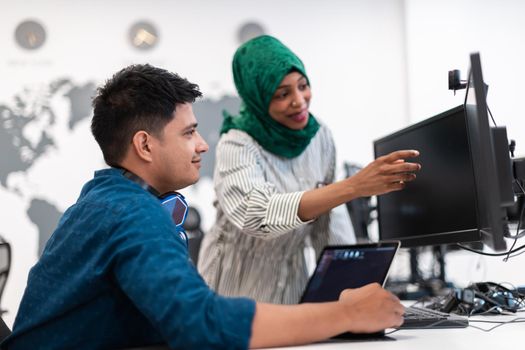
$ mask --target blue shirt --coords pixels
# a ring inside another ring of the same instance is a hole
[[[243,349],[248,347],[256,303],[250,299],[221,297],[208,288],[189,259],[186,244],[180,237],[168,213],[154,196],[123,176],[118,169],[105,169],[95,173],[95,178],[85,185],[77,202],[65,212],[38,262],[30,271],[27,286],[16,318],[11,336],[2,344],[2,348],[15,349],[111,349],[162,343],[178,349],[210,349],[214,348]]]

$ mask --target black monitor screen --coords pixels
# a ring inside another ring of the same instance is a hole
[[[408,183],[404,190],[389,193],[378,197],[378,218],[381,239],[399,239],[405,247],[409,246],[459,242],[479,240],[476,205],[476,188],[473,164],[470,151],[466,116],[464,106],[459,106],[441,114],[404,129],[374,142],[375,153],[376,157],[401,149],[415,149],[421,152],[417,160],[422,166],[415,181]]]

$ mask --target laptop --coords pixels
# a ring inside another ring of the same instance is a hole
[[[400,241],[383,241],[383,242],[363,244],[338,246],[328,246],[324,248],[318,260],[316,268],[305,289],[301,298],[300,303],[336,301],[343,290],[350,288],[358,288],[374,282],[384,286],[393,260],[400,245]],[[384,336],[384,331],[368,334],[343,333],[335,338],[355,340],[386,340],[383,338],[393,339]]]

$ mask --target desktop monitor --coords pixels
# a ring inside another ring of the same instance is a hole
[[[380,239],[385,240],[400,240],[403,247],[480,241],[497,251],[506,249],[504,237],[507,228],[506,207],[513,204],[511,166],[505,128],[491,128],[489,124],[486,101],[486,90],[482,74],[479,54],[472,54],[467,94],[464,104],[374,141],[374,149],[376,157],[401,149],[416,149],[420,151],[420,157],[416,160],[423,166],[415,181],[408,183],[403,190],[379,196],[377,202]]]

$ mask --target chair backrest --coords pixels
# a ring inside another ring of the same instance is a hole
[[[346,203],[347,209],[350,216],[356,238],[358,242],[369,242],[370,240],[368,229],[369,224],[372,222],[371,212],[376,209],[371,204],[371,197],[360,197]],[[361,165],[345,162],[344,164],[345,176],[350,177],[354,175],[362,169]]]
[[[189,254],[192,261],[197,267],[198,262],[200,246],[203,238],[204,237],[204,233],[200,227],[201,223],[201,217],[199,211],[194,207],[190,206],[188,209],[188,213],[184,226],[188,239],[188,244]]]
[[[0,237],[0,303],[10,270],[11,260],[11,249],[10,244]],[[0,310],[0,314],[6,310]]]
[[[11,334],[11,330],[9,328],[5,323],[1,317],[0,318],[0,343],[8,336]]]

